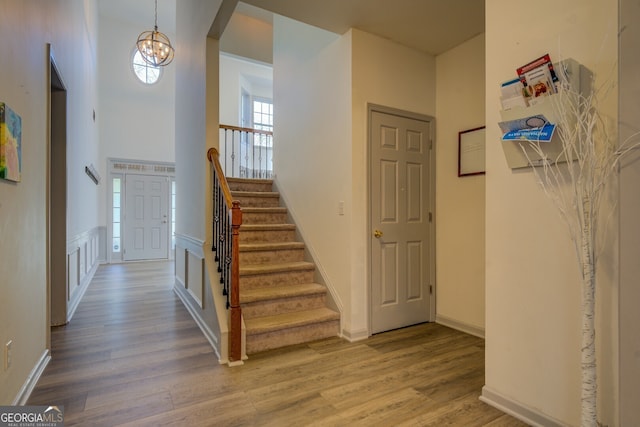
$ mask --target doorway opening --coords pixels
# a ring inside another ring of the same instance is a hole
[[[66,139],[67,129],[67,92],[62,77],[56,64],[50,44],[48,45],[49,53],[49,63],[48,76],[50,85],[48,109],[49,115],[48,174],[47,202],[48,206],[47,225],[48,232],[47,255],[49,282],[49,315],[51,326],[56,326],[66,324],[68,320],[67,311],[68,300],[67,283],[67,180],[67,143]]]

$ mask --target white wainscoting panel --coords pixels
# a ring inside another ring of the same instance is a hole
[[[204,292],[204,259],[188,250],[187,251],[188,256],[187,263],[187,289],[201,309],[204,308],[204,300],[203,296]]]
[[[80,249],[81,248],[77,247],[71,251],[68,251],[67,256],[68,263],[67,276],[68,276],[67,283],[67,301],[69,301],[74,292],[78,285],[79,281],[79,269]]]
[[[186,276],[187,272],[186,268],[186,260],[188,255],[186,248],[180,247],[176,243],[175,254],[175,268],[176,282],[184,288],[186,288]]]
[[[100,240],[104,238],[103,227],[96,227],[86,232],[77,235],[67,241],[67,322],[70,320],[96,271],[100,263],[99,252],[100,245],[107,243]]]

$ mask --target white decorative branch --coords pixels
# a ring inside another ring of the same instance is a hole
[[[545,142],[526,140],[521,146],[530,166],[534,164],[523,145],[530,147],[541,159],[532,168],[538,181],[544,192],[554,203],[567,226],[576,251],[582,277],[582,320],[581,365],[582,390],[581,395],[581,426],[594,427],[598,425],[597,412],[596,346],[595,335],[595,306],[597,249],[601,250],[597,242],[599,219],[604,190],[612,175],[617,174],[620,159],[634,149],[638,148],[638,143],[629,138],[618,145],[615,131],[608,129],[599,109],[599,101],[613,89],[614,84],[609,81],[599,88],[595,88],[592,81],[593,90],[580,90],[571,84],[563,68],[559,66],[560,83],[558,94],[553,96],[554,111],[557,119],[556,131],[562,145],[562,152],[555,158],[549,158],[545,152]]]

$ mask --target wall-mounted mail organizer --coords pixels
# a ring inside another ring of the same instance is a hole
[[[501,143],[508,166],[513,169],[542,165],[542,158],[530,145],[529,140],[539,141],[540,146],[548,159],[557,159],[557,161],[567,161],[560,155],[562,151],[562,144],[555,125],[558,121],[557,109],[554,105],[559,99],[560,95],[556,93],[538,97],[527,106],[521,105],[516,105],[500,111],[502,122],[499,123],[502,133]],[[555,65],[557,76],[561,83],[567,81],[572,88],[580,93],[587,94],[591,89],[592,73],[573,59],[566,59]]]
[[[101,179],[100,175],[99,174],[95,168],[93,164],[92,164],[88,166],[85,166],[85,172],[91,179],[96,185],[98,185]]]

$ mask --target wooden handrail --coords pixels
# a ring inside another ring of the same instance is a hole
[[[217,173],[219,177],[224,178],[220,180],[221,186],[227,205],[231,207],[233,202],[230,190],[223,171],[219,161],[219,151],[215,148],[211,147],[207,152],[207,159],[211,162]]]
[[[268,135],[273,136],[273,132],[264,130],[250,128],[240,127],[228,125],[220,124],[219,127],[221,129],[243,132],[258,134]]]
[[[230,311],[229,338],[229,363],[242,361],[241,324],[242,316],[241,312],[239,290],[239,230],[242,223],[242,213],[239,201],[232,201],[231,192],[219,161],[219,153],[217,149],[211,147],[206,154],[212,165],[213,193],[213,223],[212,250],[216,252],[215,258],[218,263],[218,270],[221,274],[220,280],[223,285],[223,292],[227,297],[227,307]],[[223,200],[219,202],[220,192]]]

